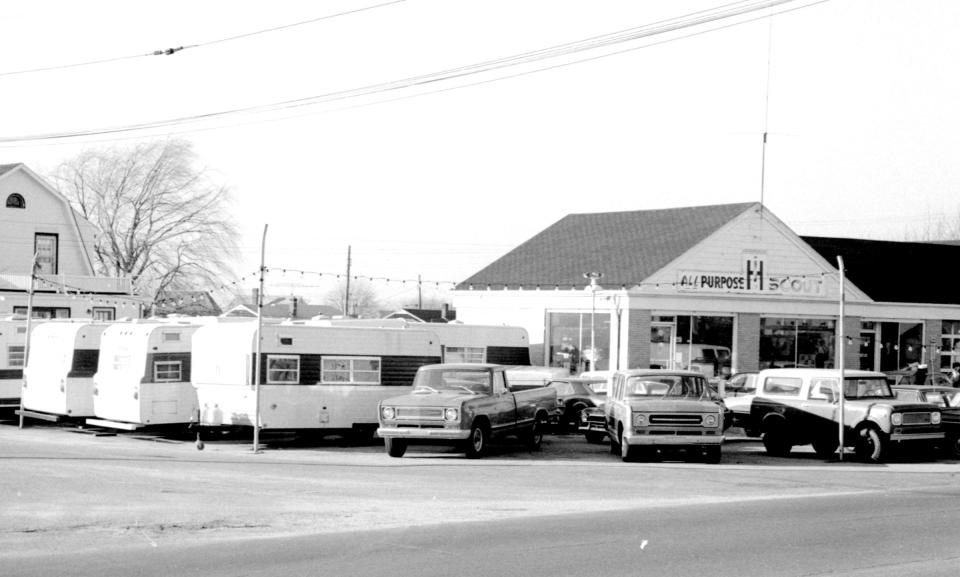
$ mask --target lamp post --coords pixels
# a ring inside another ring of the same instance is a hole
[[[583,274],[584,278],[588,279],[590,283],[591,295],[591,324],[590,347],[590,370],[595,370],[595,362],[597,356],[595,346],[595,299],[596,291],[601,288],[597,282],[599,278],[602,278],[603,274],[599,272],[587,272]]]

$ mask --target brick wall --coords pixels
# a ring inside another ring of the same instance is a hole
[[[626,368],[648,368],[650,363],[650,348],[652,311],[648,309],[630,309],[628,319],[628,336],[627,340],[628,350],[628,363]]]
[[[760,318],[760,314],[738,314],[736,321],[736,329],[734,349],[736,353],[734,371],[751,371],[759,369]]]

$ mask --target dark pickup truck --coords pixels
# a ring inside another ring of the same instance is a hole
[[[510,435],[521,438],[531,450],[540,448],[544,427],[557,411],[556,390],[548,387],[537,387],[514,391],[510,386],[506,366],[486,364],[437,364],[423,366],[418,370],[411,393],[382,400],[378,406],[379,423],[378,434],[384,441],[387,453],[392,457],[403,457],[409,444],[453,444],[462,448],[468,458],[479,458],[486,452],[488,441],[494,437]]]

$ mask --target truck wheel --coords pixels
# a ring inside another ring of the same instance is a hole
[[[954,459],[960,459],[960,436],[952,436],[945,439],[945,444],[947,456]]]
[[[878,463],[883,455],[885,447],[882,438],[876,429],[870,426],[865,426],[858,431],[855,446],[855,453],[857,458],[862,461],[870,463]]]
[[[779,457],[784,457],[788,456],[792,449],[792,445],[790,444],[784,431],[782,426],[776,426],[763,433],[762,440],[766,451],[769,455]]]
[[[579,424],[582,411],[587,408],[587,405],[583,403],[576,403],[570,408],[567,421],[568,426],[572,427],[575,431]]]
[[[839,440],[835,438],[833,439],[824,438],[813,441],[812,445],[817,455],[821,458],[827,459],[836,453],[839,444]]]
[[[384,440],[385,447],[387,452],[390,457],[399,458],[403,456],[407,448],[407,444],[406,440],[387,437]]]
[[[474,424],[470,431],[470,435],[466,442],[465,456],[468,458],[479,458],[483,456],[486,450],[487,435],[483,426]]]
[[[526,442],[527,448],[530,450],[540,450],[543,438],[543,422],[540,418],[536,418],[533,423],[531,430],[527,433]]]

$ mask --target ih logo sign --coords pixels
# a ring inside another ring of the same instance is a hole
[[[824,283],[822,275],[794,275],[770,274],[766,255],[759,252],[743,251],[740,272],[704,271],[679,271],[677,287],[680,291],[698,292],[781,295],[824,296]]]
[[[745,287],[747,291],[757,291],[762,292],[764,289],[764,259],[762,254],[744,252],[744,270],[746,278]]]

